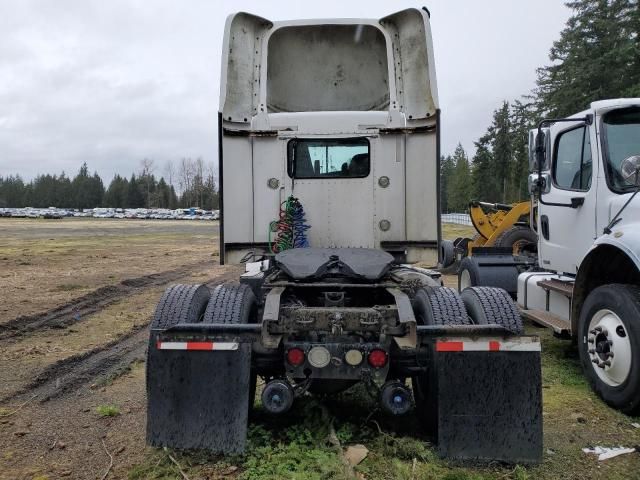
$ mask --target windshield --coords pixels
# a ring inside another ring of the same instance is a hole
[[[632,184],[624,180],[621,170],[621,165],[624,159],[636,155],[640,155],[640,108],[630,108],[613,111],[605,115],[603,119],[604,139],[604,150],[606,158],[606,166],[608,182],[613,191],[620,192],[635,188]]]
[[[345,138],[341,139],[295,139],[288,142],[288,175],[293,178],[360,178],[368,176],[370,170],[369,143],[366,138]]]

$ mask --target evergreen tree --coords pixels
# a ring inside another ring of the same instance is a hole
[[[164,178],[161,178],[156,187],[157,193],[157,203],[158,207],[163,208],[169,208],[170,200],[170,194],[171,194],[169,186],[165,182]]]
[[[440,168],[440,189],[441,209],[443,212],[447,212],[451,211],[449,203],[449,191],[453,176],[455,164],[451,156],[449,155],[445,157],[443,155],[440,160],[441,163]]]
[[[466,211],[468,204],[471,199],[470,194],[471,179],[468,158],[461,144],[459,143],[452,158],[454,166],[453,173],[448,193],[448,205],[451,211]]]
[[[25,185],[22,179],[18,174],[17,176],[0,177],[0,207],[4,208],[9,207],[18,208],[26,206],[25,197]]]
[[[528,144],[529,130],[535,127],[535,115],[533,109],[533,104],[529,103],[525,104],[517,100],[512,105],[511,115],[512,135],[512,147],[513,161],[510,172],[510,189],[508,193],[508,202],[523,201],[529,197],[527,181],[529,171],[528,148]]]
[[[127,189],[127,208],[140,208],[144,207],[145,199],[139,183],[134,173],[131,177]]]
[[[95,172],[93,176],[89,176],[87,165],[85,161],[81,167],[79,172],[71,183],[73,196],[75,200],[74,207],[81,209],[97,207],[101,205],[104,192],[104,186],[100,177]]]
[[[471,171],[472,185],[472,199],[490,202],[497,202],[497,173],[493,167],[494,160],[490,148],[490,139],[489,135],[485,135],[475,142],[476,152],[473,158]]]
[[[168,208],[173,209],[174,209],[178,208],[179,204],[179,200],[173,185],[171,185],[170,188],[169,201]]]
[[[63,171],[58,178],[54,195],[53,203],[48,206],[56,206],[62,208],[71,208],[73,201],[73,196],[72,183],[70,178],[66,176],[65,172]]]
[[[574,0],[565,4],[574,11],[559,39],[554,44],[550,52],[551,65],[538,69],[536,94],[540,115],[562,117],[581,111],[594,100],[640,95],[640,17],[638,0]]]
[[[510,190],[509,185],[509,174],[511,170],[512,162],[512,135],[509,103],[505,101],[500,109],[496,110],[494,114],[493,124],[491,129],[492,139],[493,167],[497,181],[494,185],[498,190],[498,197],[500,202],[507,202],[507,192]]]
[[[104,203],[106,207],[117,208],[128,208],[128,189],[129,183],[127,179],[120,176],[121,175],[116,174],[110,184],[105,194],[105,198]]]

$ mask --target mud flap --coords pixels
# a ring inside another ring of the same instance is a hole
[[[232,454],[243,453],[246,442],[249,404],[251,355],[251,343],[239,343],[236,350],[223,351],[189,350],[161,350],[157,348],[157,333],[152,332],[147,361],[147,441],[150,445],[184,449],[205,449],[217,453]]]
[[[540,351],[438,351],[435,362],[437,404],[438,446],[441,455],[450,458],[477,460],[496,460],[511,463],[539,463],[542,459],[542,412]]]

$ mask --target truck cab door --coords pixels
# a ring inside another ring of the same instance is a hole
[[[598,165],[594,126],[576,122],[576,124],[556,124],[551,129],[552,144],[551,149],[552,159],[549,173],[550,181],[549,191],[541,196],[539,203],[538,224],[540,265],[544,268],[571,275],[575,275],[582,259],[592,244],[596,234],[596,182]]]

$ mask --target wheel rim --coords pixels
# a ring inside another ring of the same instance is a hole
[[[632,357],[631,345],[626,326],[617,314],[607,309],[601,309],[591,319],[588,330],[587,345],[589,357],[593,368],[599,378],[608,385],[613,386],[621,385],[630,376]]]
[[[462,292],[464,289],[472,286],[471,281],[469,270],[465,269],[460,273],[460,291]]]

